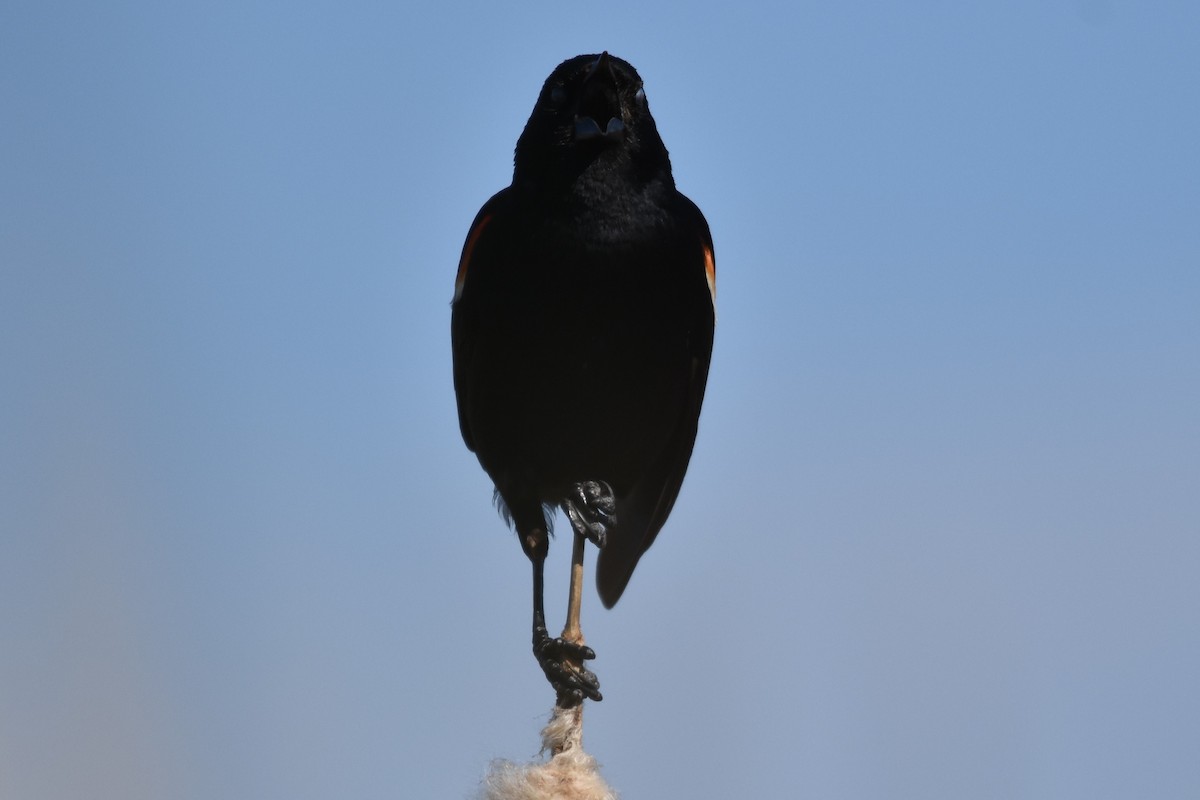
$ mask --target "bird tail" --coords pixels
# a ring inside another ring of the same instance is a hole
[[[596,570],[596,586],[603,605],[607,608],[612,608],[621,597],[643,552],[638,539],[617,532],[617,536],[609,535],[605,548],[599,552]]]
[[[648,495],[636,488],[628,498],[617,497],[617,521],[598,557],[596,571],[597,590],[605,607],[612,608],[621,597],[641,557],[651,545],[665,522],[674,504],[678,490],[678,481],[657,493]]]

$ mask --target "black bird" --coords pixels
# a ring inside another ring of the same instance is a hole
[[[565,60],[547,79],[515,149],[513,182],[485,203],[470,226],[458,269],[452,312],[454,379],[462,436],[496,486],[496,502],[533,565],[533,651],[564,707],[600,697],[598,680],[581,662],[595,657],[578,631],[578,602],[584,538],[600,548],[595,581],[606,608],[619,600],[641,555],[651,546],[673,507],[693,449],[710,360],[714,330],[715,268],[711,235],[701,211],[675,188],[668,153],[648,108],[641,78],[630,64],[605,52]],[[543,605],[543,569],[555,507],[562,507],[576,532],[571,605],[563,638],[548,636]]]

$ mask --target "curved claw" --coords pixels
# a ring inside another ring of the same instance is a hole
[[[572,495],[562,500],[562,506],[575,531],[586,538],[602,550],[605,545],[609,527],[617,524],[615,495],[609,485],[603,481],[585,481],[574,484]]]
[[[595,652],[586,645],[542,634],[535,639],[533,646],[534,655],[551,685],[557,691],[559,707],[567,708],[578,704],[585,698],[595,701],[602,700],[597,676],[582,665],[582,661],[595,659]]]

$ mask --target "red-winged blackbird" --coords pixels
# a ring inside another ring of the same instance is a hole
[[[454,378],[462,436],[495,484],[497,505],[515,530],[534,571],[533,651],[564,706],[600,697],[597,679],[581,663],[595,655],[578,637],[549,638],[543,610],[542,576],[554,508],[561,505],[574,527],[580,563],[584,536],[599,547],[596,584],[606,608],[617,603],[637,563],[667,519],[679,491],[694,444],[713,342],[715,269],[710,229],[698,208],[675,188],[668,154],[649,111],[640,76],[629,63],[604,53],[567,59],[548,77],[516,147],[512,185],[493,196],[479,211],[466,238],[457,275],[452,316]]]

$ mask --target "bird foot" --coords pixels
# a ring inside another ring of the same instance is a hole
[[[563,638],[551,638],[544,629],[534,633],[533,652],[547,679],[557,693],[557,705],[562,708],[570,708],[580,704],[586,698],[595,701],[602,700],[597,676],[583,665],[583,661],[595,659],[595,652],[585,644],[573,642]]]
[[[599,548],[604,549],[609,528],[616,525],[616,503],[615,496],[610,486],[605,481],[583,481],[575,484],[572,488],[572,494],[563,500],[562,507],[576,533],[585,537]]]

